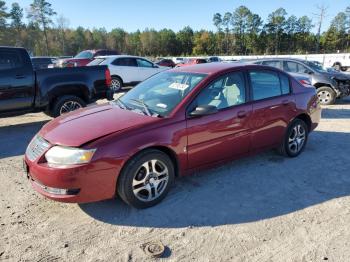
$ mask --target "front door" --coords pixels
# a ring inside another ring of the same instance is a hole
[[[31,107],[34,101],[35,84],[34,81],[34,74],[31,67],[27,65],[27,68],[22,59],[20,54],[18,50],[11,49],[2,49],[0,52],[0,113],[8,111],[26,109]]]
[[[206,105],[211,105],[217,107],[218,112],[214,114],[200,117],[191,117],[188,113],[187,120],[188,144],[188,160],[189,168],[195,168],[222,160],[233,158],[250,150],[250,140],[249,119],[251,114],[252,106],[245,103],[246,99],[246,87],[244,73],[240,72],[234,72],[218,78],[205,88],[201,92],[191,104],[188,110],[189,113],[194,110],[197,106]]]

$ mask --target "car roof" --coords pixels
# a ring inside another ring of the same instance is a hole
[[[230,63],[203,63],[205,64],[189,65],[191,66],[181,67],[176,67],[170,71],[177,72],[200,73],[205,74],[214,74],[224,70],[236,68],[241,68],[250,66],[252,65],[241,63],[234,63],[236,64]]]
[[[306,61],[307,60],[296,58],[280,57],[270,58],[271,57],[267,58],[262,58],[250,60],[246,60],[249,61],[274,61],[278,60],[293,61],[305,63]]]
[[[113,58],[125,58],[123,57],[128,58],[140,58],[148,60],[149,59],[147,59],[143,57],[138,56],[126,55],[108,55],[106,56],[99,56],[95,57],[95,59],[100,58],[104,59]]]

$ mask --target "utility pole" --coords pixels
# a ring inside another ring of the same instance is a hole
[[[321,6],[317,6],[317,8],[319,11],[318,13],[314,14],[313,15],[317,17],[318,21],[317,26],[318,24],[317,36],[316,49],[316,53],[319,53],[320,45],[320,38],[322,26],[324,20],[326,16],[326,12],[328,8],[323,5]]]

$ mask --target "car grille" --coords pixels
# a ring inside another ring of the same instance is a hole
[[[35,136],[34,138],[28,146],[26,150],[26,154],[27,158],[31,161],[34,161],[44,154],[50,146],[50,144],[40,136]]]

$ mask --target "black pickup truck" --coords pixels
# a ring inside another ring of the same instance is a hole
[[[0,116],[17,115],[32,112],[43,111],[52,117],[56,117],[64,113],[75,110],[99,99],[106,98],[109,100],[113,100],[113,92],[110,87],[111,81],[110,73],[107,66],[75,67],[76,68],[63,68],[43,69],[35,71],[30,58],[26,50],[22,48],[4,47],[0,47]]]

